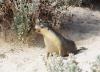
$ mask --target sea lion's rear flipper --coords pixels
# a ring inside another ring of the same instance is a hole
[[[88,49],[84,47],[79,47],[81,48],[77,50],[75,54],[81,53],[86,50]]]

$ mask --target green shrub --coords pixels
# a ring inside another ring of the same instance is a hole
[[[92,68],[91,66],[92,72],[100,72],[100,55],[99,55],[96,60],[96,62],[92,63]]]
[[[80,72],[81,70],[78,66],[76,61],[75,60],[73,55],[68,57],[65,61],[63,57],[58,57],[55,55],[52,57],[50,57],[46,60],[48,61],[44,61],[46,62],[47,72]]]
[[[31,28],[30,19],[31,18],[27,15],[32,14],[33,11],[35,11],[35,8],[34,3],[27,3],[23,0],[19,1],[18,1],[14,4],[16,4],[16,7],[17,11],[14,16],[14,28],[17,34],[19,39],[20,39],[28,34],[28,32]]]

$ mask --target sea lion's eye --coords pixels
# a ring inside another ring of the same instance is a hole
[[[41,24],[40,27],[43,28],[45,27]]]

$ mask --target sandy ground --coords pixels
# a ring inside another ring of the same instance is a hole
[[[33,48],[30,47],[30,48],[26,45],[22,46],[21,44],[17,44],[17,45],[13,43],[9,44],[2,41],[2,43],[0,43],[0,72],[46,72],[43,70],[45,70],[44,66],[45,67],[43,60],[44,49],[42,48],[37,48],[33,47],[35,48],[31,47]]]
[[[84,69],[83,70],[83,72],[91,72],[90,67],[88,64],[90,62],[96,61],[95,60],[98,55],[100,55],[100,12],[98,11],[92,11],[88,9],[85,9],[77,7],[78,8],[69,8],[70,11],[73,15],[72,19],[73,23],[71,23],[67,24],[66,28],[69,28],[61,31],[62,35],[75,41],[77,45],[78,48],[83,47],[87,48],[87,50],[83,51],[83,52],[76,55],[75,54],[76,59],[79,63],[80,68]],[[46,69],[43,61],[43,57],[45,53],[45,49],[40,47],[41,48],[33,47],[29,47],[26,45],[21,45],[20,43],[18,44],[13,43],[9,44],[4,42],[5,41],[0,40],[0,72],[46,72]]]

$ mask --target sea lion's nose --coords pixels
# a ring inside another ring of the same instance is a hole
[[[39,29],[40,27],[37,25],[35,25],[35,29]]]

